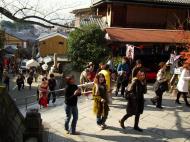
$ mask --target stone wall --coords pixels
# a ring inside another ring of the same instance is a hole
[[[25,129],[24,122],[24,118],[23,116],[18,109],[15,103],[9,95],[3,88],[4,87],[0,87],[0,142],[23,142],[23,133]]]

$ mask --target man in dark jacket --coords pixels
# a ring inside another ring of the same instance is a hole
[[[117,72],[118,73],[117,86],[115,95],[117,96],[120,88],[121,86],[121,96],[125,97],[124,96],[125,89],[128,85],[130,73],[130,68],[128,62],[128,58],[124,57],[122,59],[122,63],[118,65]]]
[[[143,81],[145,78],[145,73],[141,70],[139,70],[136,76],[136,78],[133,78],[132,84],[130,89],[129,91],[131,92],[128,99],[127,112],[127,114],[123,116],[123,118],[119,121],[120,125],[124,130],[125,128],[124,124],[125,120],[126,120],[133,115],[135,115],[135,120],[134,129],[142,132],[142,129],[138,126],[140,115],[141,114],[143,113],[144,107],[144,95],[146,88],[145,90],[145,85]]]
[[[50,75],[50,79],[48,80],[48,84],[50,92],[49,91],[48,98],[48,105],[50,100],[51,95],[51,93],[53,98],[52,103],[54,104],[56,100],[56,93],[54,92],[55,90],[56,85],[56,81],[54,77],[54,74],[51,73]]]

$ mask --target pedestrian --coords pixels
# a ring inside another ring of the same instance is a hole
[[[19,92],[20,91],[23,83],[23,79],[22,79],[20,74],[19,74],[16,80],[16,81],[18,88]]]
[[[80,85],[85,84],[91,82],[90,77],[91,73],[90,75],[90,71],[89,68],[87,68],[81,73],[80,78]],[[84,94],[87,98],[88,101],[90,93],[84,93],[87,92],[92,89],[90,88],[89,88],[85,86],[81,88],[83,93],[83,96]]]
[[[75,80],[73,75],[71,75],[66,77],[66,82],[67,84],[65,92],[65,105],[66,103],[65,108],[66,115],[65,126],[65,130],[67,134],[69,133],[73,135],[77,135],[80,133],[76,132],[76,127],[78,119],[78,109],[77,105],[78,97],[79,95],[80,97],[81,93],[80,87],[79,89],[77,85],[75,85]],[[69,130],[69,123],[71,118],[71,114],[73,117],[71,125],[71,127]]]
[[[4,78],[3,81],[3,82],[6,86],[6,88],[9,92],[9,87],[10,79],[7,73],[3,78]]]
[[[27,77],[27,82],[29,85],[29,90],[31,90],[31,86],[33,81],[33,78],[30,74],[28,78]]]
[[[111,74],[109,70],[109,65],[105,64],[102,66],[102,70],[97,74],[103,74],[105,78],[106,82],[107,90],[109,94],[111,91]]]
[[[121,96],[125,97],[124,96],[125,89],[128,85],[130,73],[130,67],[128,63],[128,59],[127,57],[123,57],[122,59],[122,63],[118,65],[117,70],[118,77],[117,80],[117,86],[115,94],[115,96],[117,96],[120,88],[121,86]]]
[[[24,81],[25,83],[25,77],[23,72],[20,73],[20,74],[22,81],[22,85],[21,86],[23,90],[25,86],[25,85]]]
[[[45,77],[41,79],[43,80],[42,81],[39,87],[39,103],[41,109],[41,105],[42,106],[46,108],[48,107],[48,81],[46,77]]]
[[[93,93],[94,103],[93,110],[96,115],[96,121],[97,125],[101,127],[101,129],[105,129],[106,128],[106,124],[105,123],[107,119],[109,110],[108,102],[109,104],[108,95],[106,83],[105,76],[103,74],[99,73],[100,74],[96,75],[94,82]]]
[[[56,100],[56,93],[54,92],[55,90],[56,85],[56,81],[53,73],[50,74],[50,79],[48,80],[48,84],[50,92],[48,94],[48,105],[51,97],[51,94],[53,98],[52,103],[54,104]]]
[[[167,77],[166,70],[167,67],[165,62],[160,62],[159,65],[160,68],[157,74],[156,82],[155,82],[154,86],[154,90],[156,95],[155,97],[151,99],[151,102],[154,104],[152,105],[156,105],[156,108],[163,109],[162,104],[162,97],[164,92],[168,90],[168,81]]]
[[[190,63],[186,63],[183,65],[183,69],[178,82],[177,85],[177,91],[178,89],[177,97],[175,101],[177,104],[181,104],[179,100],[182,93],[185,102],[186,104],[186,106],[190,107],[190,105],[187,99],[187,97],[189,90],[188,91],[189,87],[190,73]]]
[[[133,115],[135,115],[135,118],[134,129],[141,132],[144,131],[138,126],[139,122],[140,115],[143,113],[144,107],[144,100],[145,86],[143,81],[145,77],[145,75],[144,71],[140,70],[139,70],[135,78],[133,78],[131,86],[130,90],[129,88],[130,94],[128,100],[127,108],[127,112],[122,118],[119,122],[121,127],[124,129],[125,129],[124,123],[125,121],[126,120]]]
[[[3,74],[3,66],[1,62],[0,63],[0,82],[2,82]]]

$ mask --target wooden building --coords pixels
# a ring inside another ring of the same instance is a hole
[[[23,47],[27,46],[27,41],[26,41],[23,39],[19,37],[14,35],[7,32],[5,32],[5,40],[4,44],[7,45],[16,45],[18,47]]]
[[[38,39],[39,43],[38,44],[39,53],[41,57],[44,57],[48,55],[55,55],[53,54],[61,55],[65,55],[67,52],[67,38],[66,34],[62,33],[49,33],[51,34],[46,34],[42,36],[41,35]]]
[[[102,19],[106,19],[107,27],[104,28],[107,34],[106,36],[109,45],[112,49],[114,54],[126,55],[126,44],[130,44],[135,46],[137,51],[135,54],[139,57],[138,55],[143,55],[151,57],[157,60],[165,60],[169,58],[170,53],[174,50],[181,50],[177,47],[183,47],[190,42],[190,31],[189,33],[190,25],[190,1],[184,0],[93,0],[93,4],[92,6],[96,12],[96,15],[102,16]]]

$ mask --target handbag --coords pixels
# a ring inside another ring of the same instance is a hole
[[[169,90],[168,82],[167,81],[163,81],[165,82],[160,83],[159,88],[162,92],[164,92]]]

